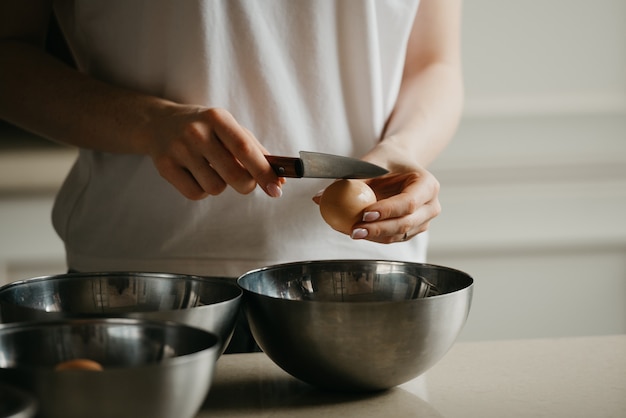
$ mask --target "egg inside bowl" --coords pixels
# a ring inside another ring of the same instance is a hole
[[[200,329],[173,322],[140,320],[124,318],[93,318],[55,321],[18,323],[0,325],[0,382],[11,383],[34,395],[39,403],[39,416],[54,418],[92,417],[96,418],[113,417],[194,417],[210,389],[221,342],[217,335]],[[59,369],[58,365],[79,359],[99,364],[102,370],[75,369]]]

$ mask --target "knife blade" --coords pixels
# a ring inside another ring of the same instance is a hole
[[[354,158],[322,153],[303,151],[299,151],[300,158],[266,155],[266,158],[278,176],[282,177],[299,178],[326,178],[361,179],[377,177],[388,173],[388,170],[374,164]]]

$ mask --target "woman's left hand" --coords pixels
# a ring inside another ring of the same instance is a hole
[[[430,221],[441,213],[441,206],[438,198],[440,185],[436,178],[427,170],[416,167],[413,171],[388,174],[384,176],[371,179],[365,181],[374,191],[377,197],[377,202],[365,208],[362,221],[353,226],[351,237],[355,239],[363,239],[380,243],[389,243],[405,241],[428,229]],[[319,204],[319,194],[313,200]]]

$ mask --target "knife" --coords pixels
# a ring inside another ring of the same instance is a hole
[[[326,178],[361,179],[377,177],[388,173],[388,170],[374,164],[354,158],[322,153],[303,151],[299,151],[300,158],[266,155],[266,158],[278,176],[282,177],[299,178]]]

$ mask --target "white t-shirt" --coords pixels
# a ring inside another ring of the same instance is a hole
[[[179,102],[228,109],[241,124],[250,129],[273,155],[297,156],[300,149],[360,157],[378,141],[395,102],[401,78],[408,36],[420,0],[381,1],[377,0],[219,0],[209,1],[59,0],[54,8],[81,71],[101,80]],[[388,245],[353,239],[330,228],[321,217],[312,196],[331,182],[327,179],[288,179],[280,199],[269,198],[259,189],[248,195],[241,195],[229,188],[222,194],[197,201],[187,200],[159,175],[148,156],[117,155],[83,149],[57,197],[53,213],[53,225],[65,243],[69,267],[82,271],[125,270],[158,271],[236,277],[251,269],[283,262],[328,259],[381,259],[424,262],[427,236],[423,235],[407,242]]]

